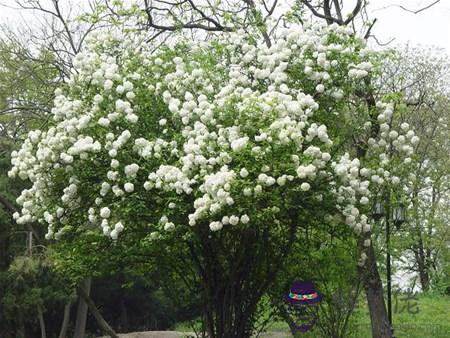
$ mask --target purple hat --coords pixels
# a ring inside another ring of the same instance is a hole
[[[284,301],[292,305],[313,304],[317,303],[321,301],[322,297],[316,290],[313,282],[309,281],[297,281],[299,280],[293,282],[289,291],[289,292],[284,295]]]

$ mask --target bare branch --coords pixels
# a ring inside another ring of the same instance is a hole
[[[272,5],[272,7],[268,10],[267,11],[268,13],[266,17],[271,16],[273,13],[278,3],[278,0],[275,0]],[[264,3],[265,5],[265,2]]]
[[[196,6],[192,0],[187,0],[190,4],[193,10],[197,11],[201,16],[201,17],[207,21],[212,23],[215,26],[223,29],[223,26],[217,21],[206,15],[205,14],[205,13]]]
[[[272,44],[269,36],[267,32],[267,28],[264,22],[260,20],[258,15],[258,11],[255,4],[253,0],[244,0],[244,1],[250,8],[254,18],[256,22],[257,27],[262,35],[267,46],[268,47],[270,48]]]
[[[340,5],[338,0],[333,0],[334,6],[336,12],[337,18],[341,21],[343,20],[341,10],[341,5]]]
[[[371,36],[371,31],[373,27],[377,21],[376,17],[370,25],[367,31],[364,36],[365,41],[366,40],[370,37],[368,36]]]
[[[392,43],[395,39],[396,38],[393,38],[388,41],[384,43],[379,41],[377,37],[373,35],[369,35],[369,37],[373,38],[378,45],[381,46],[386,46]]]
[[[322,14],[316,10],[309,0],[302,0],[302,3],[306,6],[307,6],[310,11],[311,11],[313,15],[319,18],[327,20],[327,22],[334,23],[341,25],[344,23],[338,19],[331,16],[331,13],[330,15],[324,14]]]
[[[59,4],[59,0],[52,0],[56,12],[56,16],[63,26],[67,36],[67,40],[68,40],[74,54],[76,54],[80,51],[76,48],[73,38],[66,21],[61,12]]]
[[[354,19],[358,14],[361,10],[363,2],[363,0],[358,0],[356,5],[349,17],[344,21],[345,26],[346,25],[354,20]]]
[[[428,5],[424,7],[417,10],[411,10],[401,5],[392,5],[390,6],[395,6],[400,8],[408,12],[415,14],[417,14],[428,9],[432,7],[441,1],[442,0],[435,0],[435,1]]]
[[[200,23],[192,22],[186,23],[182,23],[179,25],[162,25],[155,23],[152,13],[153,10],[159,10],[155,7],[150,5],[149,0],[144,0],[145,7],[145,11],[147,15],[147,25],[152,28],[159,30],[166,31],[176,31],[182,29],[199,29],[212,32],[229,32],[235,30],[230,27],[223,26],[215,20],[205,15],[203,11],[200,10],[194,5],[193,9],[201,15],[203,19],[213,24],[212,26],[206,25]],[[158,9],[160,10],[164,10],[170,12],[169,9]],[[191,6],[192,6],[193,2],[188,0]]]

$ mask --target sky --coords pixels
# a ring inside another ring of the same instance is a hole
[[[409,43],[413,45],[436,46],[445,49],[448,54],[450,54],[450,0],[441,0],[436,4],[429,8],[417,14],[411,13],[400,8],[402,6],[412,11],[423,8],[435,2],[437,0],[370,0],[369,9],[369,17],[378,19],[372,31],[373,33],[382,44],[392,40],[390,46],[402,45]],[[0,7],[0,23],[6,22],[16,24],[20,22],[22,17],[28,21],[33,18],[30,12],[23,14],[8,8]],[[350,12],[357,0],[344,0]],[[12,6],[14,5],[15,0],[0,0],[0,3]],[[69,0],[73,3],[81,5],[86,4],[87,0]],[[286,4],[291,1],[285,0],[281,0],[279,4]],[[39,0],[43,3],[47,3],[50,0]],[[63,0],[62,3],[69,1]]]
[[[414,11],[425,7],[436,0],[372,0],[370,3],[370,11],[371,17],[379,19],[373,28],[373,32],[381,42],[387,42],[394,38],[393,45],[410,43],[415,45],[436,46],[445,49],[448,54],[450,54],[450,0],[442,0],[435,5],[417,14],[413,14],[402,9],[395,5],[400,5],[406,8]]]

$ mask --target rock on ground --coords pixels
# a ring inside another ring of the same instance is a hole
[[[195,334],[187,332],[165,331],[148,331],[146,332],[136,332],[119,334],[117,335],[121,338],[180,338],[193,337],[195,338]],[[101,336],[103,337],[98,337],[101,338],[110,338],[107,336]]]

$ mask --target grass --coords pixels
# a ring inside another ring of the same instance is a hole
[[[396,338],[450,338],[450,296],[446,296],[429,294],[421,294],[412,299],[407,299],[406,295],[393,296],[392,306],[393,310],[393,323]],[[367,338],[371,337],[371,330],[369,314],[365,300],[362,298],[353,316],[356,328],[356,332],[347,338]],[[271,323],[268,328],[268,332],[281,332],[286,334],[286,337],[292,337],[285,322],[276,321]],[[174,330],[185,332],[192,332],[192,327],[186,322],[176,324]],[[316,329],[311,332],[297,336],[303,338],[321,338]]]
[[[405,295],[394,296],[392,304],[393,312],[393,324],[396,338],[450,338],[450,296],[435,295],[429,294],[422,294],[408,301]],[[366,303],[364,306],[360,306],[355,313],[355,317],[360,337],[371,337],[370,321]],[[408,303],[410,307],[408,312]]]

